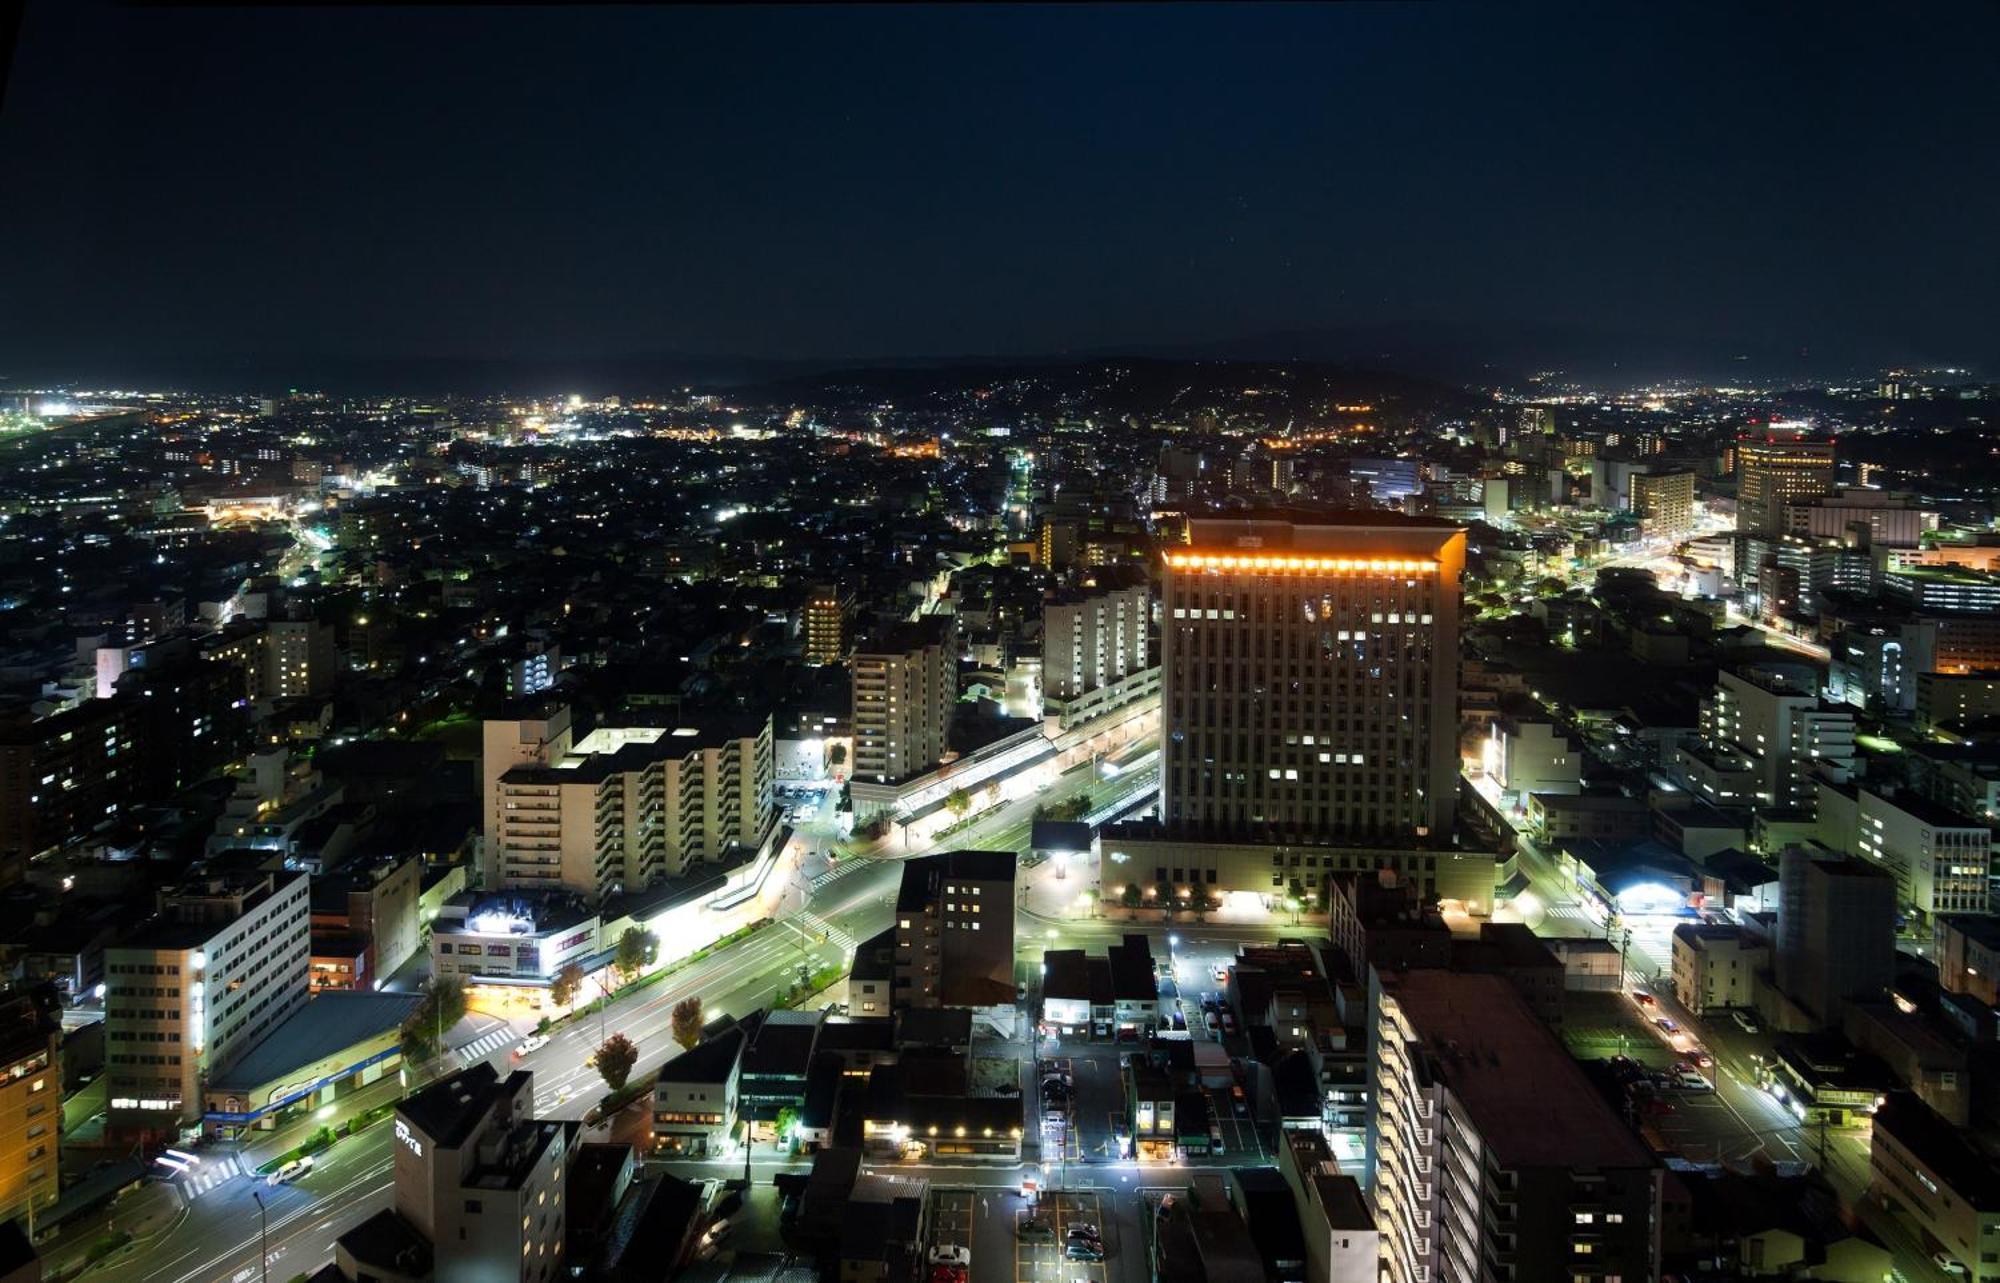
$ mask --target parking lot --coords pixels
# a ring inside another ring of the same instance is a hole
[[[1106,1283],[1108,1263],[1120,1255],[1119,1226],[1107,1222],[1103,1201],[1095,1191],[1071,1191],[1045,1194],[1032,1209],[1023,1204],[1015,1210],[1014,1277],[1017,1283]],[[1101,1234],[1107,1260],[1101,1263],[1066,1258],[1064,1242],[1072,1225],[1091,1225]],[[1053,1242],[1027,1242],[1020,1237],[1020,1225],[1033,1219],[1048,1224],[1053,1232]]]

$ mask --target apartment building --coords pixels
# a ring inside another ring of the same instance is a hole
[[[1374,1154],[1373,1219],[1382,1241],[1382,1278],[1389,1283],[1482,1283],[1490,1279],[1552,1280],[1591,1283],[1657,1278],[1660,1266],[1661,1172],[1633,1130],[1605,1104],[1552,1032],[1535,1017],[1511,984],[1500,976],[1423,970],[1372,974],[1370,1151]]]
[[[516,716],[485,721],[483,725],[480,799],[483,837],[481,869],[483,886],[494,889],[502,885],[499,856],[504,816],[499,781],[515,767],[545,765],[568,755],[573,737],[570,707],[554,700],[523,705]]]
[[[1755,1007],[1756,973],[1769,961],[1768,945],[1762,938],[1748,935],[1739,926],[1684,923],[1673,929],[1671,966],[1676,999],[1696,1017],[1721,1009]]]
[[[309,878],[301,872],[201,871],[159,894],[156,914],[128,939],[105,950],[105,1029],[109,1108],[107,1129],[120,1136],[171,1138],[201,1115],[204,1078],[251,1048],[308,999],[310,956]]]
[[[593,898],[642,889],[701,864],[719,862],[733,851],[759,848],[776,825],[774,750],[770,717],[718,719],[700,727],[599,728],[547,764],[516,765],[502,774],[495,783],[495,873],[503,887],[536,890],[566,889]]]
[[[62,1130],[62,1031],[57,1013],[23,992],[0,995],[0,1224],[44,1210],[57,1201]]]
[[[852,596],[834,584],[819,584],[810,589],[803,611],[804,661],[815,666],[839,663],[846,657],[855,605]]]
[[[858,644],[852,660],[853,778],[887,783],[922,774],[938,764],[946,754],[953,710],[957,701],[957,641],[952,619],[942,616],[928,616],[914,623],[904,624]]]
[[[905,861],[897,901],[893,1008],[992,1007],[1015,1003],[1014,948],[1016,855],[1010,851],[963,850]]]
[[[1044,602],[1043,683],[1045,698],[1064,703],[1117,682],[1148,667],[1151,602],[1151,586],[1137,569],[1101,572],[1086,586],[1065,590]]]
[[[739,1085],[744,1051],[748,1040],[742,1028],[732,1027],[665,1061],[656,1079],[653,1094],[653,1151],[661,1157],[702,1158],[723,1153],[737,1122]]]

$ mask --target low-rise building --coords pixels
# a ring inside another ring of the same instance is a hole
[[[738,1094],[745,1038],[741,1028],[731,1027],[668,1060],[660,1069],[653,1091],[653,1149],[656,1155],[689,1158],[711,1157],[724,1152],[738,1120]]]
[[[1987,915],[1942,915],[1936,921],[1936,952],[1940,986],[1948,993],[1970,995],[1989,1007],[2000,1006],[2000,920]]]
[[[1898,1218],[1918,1229],[1926,1240],[1939,1243],[1975,1283],[1992,1283],[2000,1274],[2000,1173],[1956,1130],[1909,1092],[1890,1092],[1875,1112],[1870,1159],[1871,1192]]]
[[[0,999],[0,1224],[48,1208],[59,1194],[59,1153],[62,1136],[62,1032],[56,1014],[27,994],[14,993]]]
[[[1674,928],[1672,943],[1672,974],[1677,1002],[1697,1017],[1720,1009],[1755,1007],[1755,975],[1769,964],[1767,941],[1734,925],[1684,923]]]

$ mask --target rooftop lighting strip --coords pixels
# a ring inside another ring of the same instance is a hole
[[[1170,569],[1185,571],[1236,571],[1256,573],[1345,574],[1425,574],[1438,572],[1440,566],[1436,561],[1415,559],[1368,559],[1192,553],[1173,553],[1166,557]]]

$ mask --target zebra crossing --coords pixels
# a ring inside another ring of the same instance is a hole
[[[801,927],[810,932],[821,934],[843,951],[852,951],[859,943],[855,937],[808,910],[802,909],[792,916]]]
[[[205,1154],[198,1165],[187,1167],[174,1182],[184,1202],[191,1203],[202,1194],[243,1174],[245,1170],[238,1155],[234,1153]]]
[[[511,1026],[503,1026],[457,1049],[456,1054],[462,1065],[469,1066],[485,1059],[502,1048],[514,1042],[516,1036]]]

